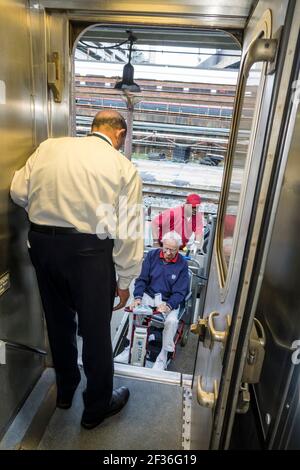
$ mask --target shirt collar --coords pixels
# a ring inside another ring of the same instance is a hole
[[[162,250],[161,248],[160,252],[159,256],[161,256],[159,257],[168,263],[176,263],[178,259],[179,254],[178,251],[176,255],[172,260],[168,261],[165,259],[164,254]]]
[[[92,135],[93,134],[96,134],[101,136],[111,144],[112,147],[113,145],[111,139],[106,135],[102,133],[97,131],[93,131]]]

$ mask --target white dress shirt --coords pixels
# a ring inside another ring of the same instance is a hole
[[[15,172],[11,186],[11,196],[14,202],[27,210],[30,221],[36,224],[76,228],[79,232],[92,234],[107,233],[114,239],[113,257],[118,277],[118,286],[124,290],[140,272],[143,249],[143,230],[140,210],[142,202],[142,184],[136,168],[125,156],[112,147],[110,139],[106,136],[102,135],[106,140],[94,135],[86,137],[68,137],[49,139],[43,142],[29,158],[24,167]],[[122,208],[127,210],[127,216],[120,212]],[[126,233],[126,221],[128,229]]]

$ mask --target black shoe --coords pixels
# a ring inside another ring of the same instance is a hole
[[[126,404],[129,398],[130,393],[127,387],[123,386],[113,391],[111,403],[107,411],[96,416],[91,419],[85,419],[85,412],[83,412],[81,423],[82,426],[87,429],[92,429],[97,426],[105,419],[118,413]]]
[[[72,403],[74,395],[79,383],[80,383],[80,380],[78,380],[77,384],[71,390],[67,392],[61,393],[58,392],[56,402],[56,407],[62,409],[69,409],[72,405]]]
[[[62,409],[69,409],[72,405],[73,396],[72,399],[57,399],[56,403],[56,407]]]

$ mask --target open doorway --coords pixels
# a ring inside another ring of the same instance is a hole
[[[231,123],[240,61],[240,49],[236,40],[228,34],[217,30],[172,29],[136,26],[128,27],[96,25],[85,30],[77,41],[74,57],[74,114],[73,131],[78,137],[89,133],[93,117],[99,110],[116,109],[127,119],[128,137],[123,152],[136,166],[143,181],[143,197],[146,221],[145,252],[153,248],[152,220],[165,210],[184,205],[189,194],[198,194],[202,200],[198,209],[203,216],[204,234],[212,219],[217,213]],[[205,290],[206,260],[208,256],[202,246],[191,255],[188,242],[182,253],[188,260],[191,276],[191,296],[187,306],[187,327],[197,316]],[[178,348],[178,353],[168,365],[168,369],[192,374],[197,343],[197,338],[189,334],[184,348]],[[123,311],[113,315],[112,330],[116,352],[120,352],[126,344],[127,318]],[[129,61],[134,68],[133,87],[120,87],[124,67]]]

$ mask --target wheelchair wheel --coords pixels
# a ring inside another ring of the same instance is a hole
[[[183,347],[187,344],[190,328],[189,330],[189,325],[186,325],[184,328],[180,342],[181,347]]]

